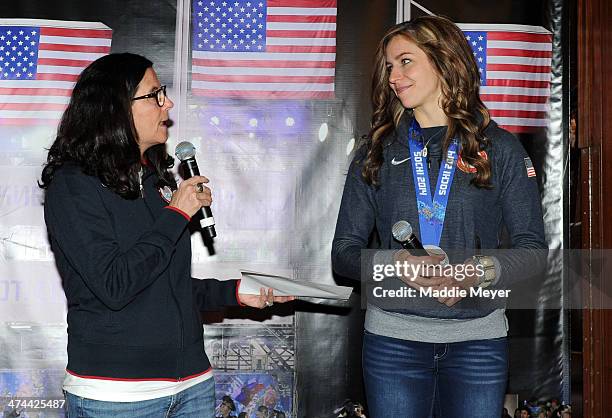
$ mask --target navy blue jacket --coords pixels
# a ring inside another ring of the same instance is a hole
[[[491,143],[486,150],[491,166],[491,189],[477,188],[469,183],[474,175],[456,169],[450,193],[440,245],[445,251],[455,253],[464,249],[474,249],[476,237],[480,240],[480,248],[497,249],[500,245],[503,227],[507,228],[512,248],[528,250],[546,248],[540,198],[536,177],[527,175],[526,160],[528,156],[519,141],[492,121],[484,132]],[[404,219],[413,225],[414,233],[419,236],[419,222],[408,141],[408,130],[411,119],[406,111],[397,129],[384,140],[383,155],[384,160],[379,172],[379,186],[369,186],[360,174],[365,156],[365,147],[360,148],[350,166],[345,185],[332,248],[332,263],[335,272],[347,278],[361,280],[361,250],[367,248],[370,235],[376,228],[382,249],[401,249],[400,243],[393,240],[391,230],[394,223]],[[450,308],[430,298],[419,302],[419,306],[398,311],[424,316],[444,318],[461,318],[482,317],[494,309],[483,301],[472,307],[469,301],[464,300]],[[502,270],[498,286],[505,287],[524,276],[523,266],[530,265],[535,269],[543,267],[542,251],[497,254]],[[429,173],[432,186],[436,185],[439,169],[433,166]]]
[[[202,326],[198,310],[214,310],[226,305],[237,305],[237,281],[198,280],[191,277],[191,246],[187,217],[169,208],[156,186],[157,176],[146,167],[142,178],[144,198],[127,200],[102,185],[98,178],[83,174],[77,165],[68,164],[57,170],[45,196],[45,219],[58,270],[62,278],[68,305],[68,371],[81,376],[142,379],[149,378],[180,379],[210,370],[210,363],[204,351]]]

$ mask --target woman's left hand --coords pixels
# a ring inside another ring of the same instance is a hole
[[[293,296],[273,296],[273,288],[268,288],[266,293],[266,289],[262,287],[259,295],[243,294],[238,293],[239,299],[241,303],[248,306],[262,309],[262,308],[271,306],[275,303],[283,303],[291,301],[296,298]]]

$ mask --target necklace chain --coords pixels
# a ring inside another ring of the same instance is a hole
[[[423,147],[422,154],[423,157],[427,157],[428,151],[427,147],[431,140],[435,138],[443,131],[445,127],[441,127],[435,134],[430,137],[424,145]]]

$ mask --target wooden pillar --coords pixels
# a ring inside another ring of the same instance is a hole
[[[577,34],[578,38],[578,140],[581,151],[583,247],[589,249],[612,249],[612,19],[612,2],[608,0],[578,0]],[[583,289],[585,308],[583,312],[583,416],[592,418],[609,417],[612,402],[612,309],[594,309],[600,306],[599,289],[608,294],[612,288],[612,272],[606,272],[600,277],[589,276]]]

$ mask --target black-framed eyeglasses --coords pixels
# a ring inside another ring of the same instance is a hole
[[[166,95],[166,85],[162,85],[162,86],[154,91],[148,94],[132,98],[132,101],[151,98],[156,98],[157,103],[159,107],[163,107],[165,103]]]

